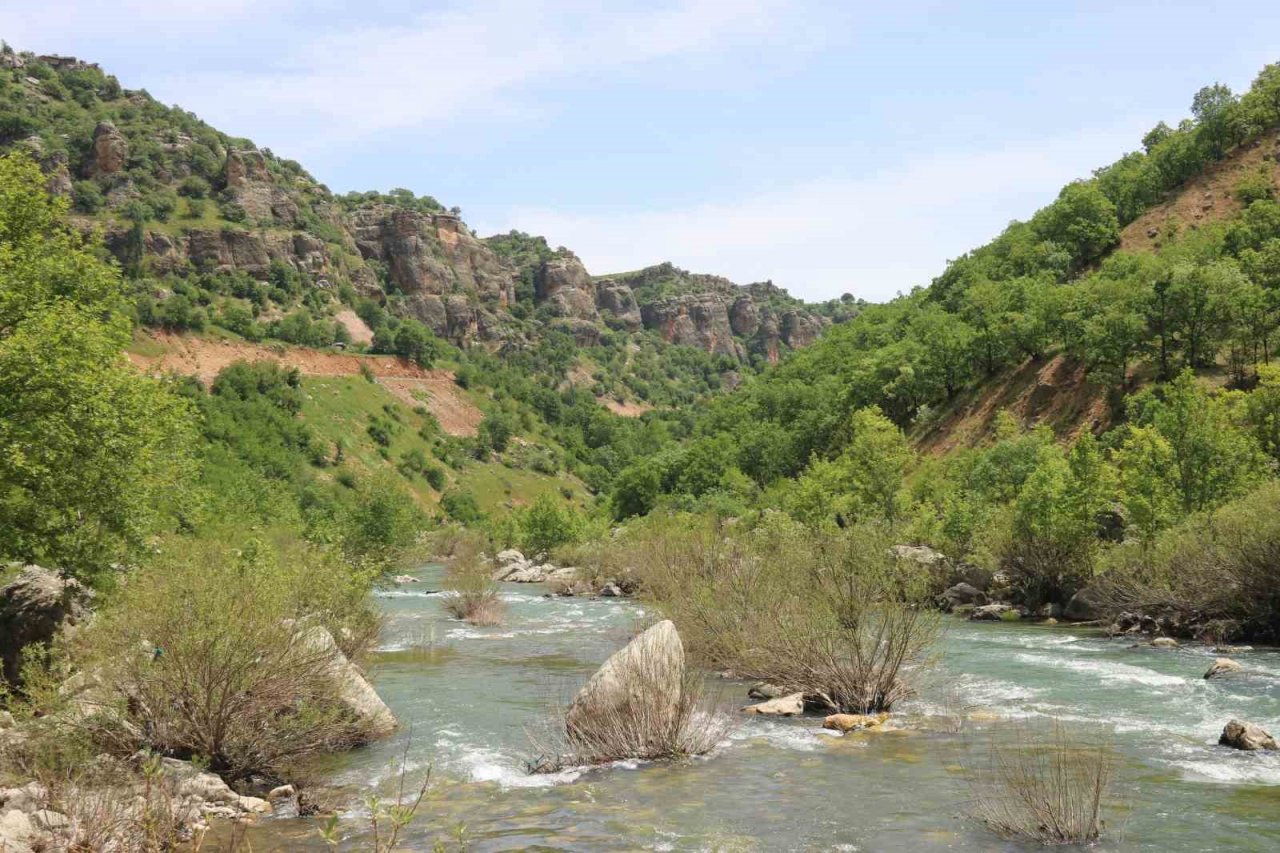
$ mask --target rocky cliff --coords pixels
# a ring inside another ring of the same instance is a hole
[[[295,270],[307,286],[339,291],[345,287],[418,319],[455,344],[501,343],[534,337],[541,322],[567,327],[581,346],[597,344],[607,328],[624,333],[654,332],[667,342],[738,360],[757,356],[775,361],[785,348],[810,344],[829,321],[770,283],[739,286],[720,277],[690,274],[668,263],[613,277],[593,277],[569,250],[551,251],[541,239],[515,234],[479,240],[457,213],[406,191],[336,197],[297,164],[216,131],[188,113],[161,105],[144,92],[128,92],[94,65],[69,58],[7,52],[0,53],[0,108],[25,115],[0,127],[0,148],[24,148],[43,165],[52,191],[67,197],[86,228],[102,228],[109,247],[134,276],[159,279],[217,275],[271,281],[284,269]]]

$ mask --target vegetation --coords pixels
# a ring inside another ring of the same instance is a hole
[[[445,585],[450,594],[444,604],[446,612],[455,618],[479,626],[491,626],[500,624],[504,618],[506,607],[492,578],[492,571],[483,558],[480,541],[475,535],[458,540],[451,554]]]
[[[1039,738],[1020,728],[1010,743],[992,737],[986,761],[966,768],[973,790],[972,814],[1003,838],[1049,845],[1068,844],[1090,844],[1099,840],[1106,827],[1103,817],[1114,779],[1117,758],[1106,745],[1086,744],[1075,739],[1060,725],[1055,725],[1047,738]]]

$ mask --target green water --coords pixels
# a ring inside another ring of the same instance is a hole
[[[408,733],[410,777],[433,765],[435,782],[403,849],[429,849],[436,838],[464,835],[471,850],[842,850],[855,851],[1019,850],[964,817],[968,790],[958,765],[984,752],[987,737],[1021,719],[1029,727],[1055,718],[1088,735],[1110,740],[1122,757],[1111,836],[1099,850],[1204,851],[1280,849],[1280,754],[1242,753],[1215,746],[1223,724],[1234,715],[1280,732],[1280,653],[1264,650],[1236,656],[1253,674],[1208,682],[1201,677],[1214,656],[1207,649],[1151,650],[1061,627],[952,621],[938,647],[939,661],[917,699],[901,707],[902,731],[839,736],[820,730],[820,720],[743,720],[722,746],[708,757],[678,764],[633,764],[546,777],[525,775],[522,762],[531,755],[525,730],[620,646],[645,614],[631,602],[543,598],[539,586],[504,586],[509,616],[501,628],[474,628],[447,619],[435,594],[440,568],[430,565],[417,574],[425,581],[379,594],[388,624],[371,676]],[[331,780],[352,790],[349,844],[358,846],[359,794],[393,786],[391,763],[405,746],[404,735],[339,758]],[[254,849],[322,849],[313,821],[273,819],[254,831]],[[745,702],[745,685],[723,681],[726,701]],[[431,642],[427,655],[405,650]]]

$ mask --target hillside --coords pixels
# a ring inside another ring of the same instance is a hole
[[[178,108],[161,105],[144,92],[125,90],[98,66],[72,58],[5,51],[0,57],[0,149],[23,148],[39,159],[53,192],[69,199],[84,229],[100,228],[111,251],[148,298],[142,322],[168,328],[196,328],[202,321],[243,333],[247,310],[263,335],[290,339],[290,332],[270,325],[297,309],[323,325],[299,343],[380,343],[372,334],[362,342],[330,325],[335,315],[370,300],[396,318],[413,319],[455,347],[483,346],[493,351],[526,347],[545,329],[562,330],[584,349],[618,340],[661,349],[668,345],[693,347],[710,356],[721,374],[777,361],[787,351],[813,342],[834,313],[848,315],[848,306],[808,306],[769,283],[739,286],[719,277],[690,275],[665,264],[630,275],[593,278],[569,249],[551,249],[542,238],[516,233],[481,239],[468,228],[457,209],[404,190],[334,195],[299,164],[218,131]],[[611,392],[615,404],[624,406],[642,395],[629,364],[613,360],[620,385]],[[651,388],[655,403],[673,403],[685,390],[675,386],[674,393]]]

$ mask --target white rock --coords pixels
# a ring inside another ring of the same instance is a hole
[[[49,832],[55,832],[69,826],[70,820],[63,814],[47,809],[41,809],[31,814],[31,824],[38,829]]]
[[[796,716],[802,714],[804,709],[804,693],[797,692],[789,695],[744,707],[742,711],[749,714],[776,716]]]
[[[267,795],[267,801],[274,801],[280,799],[286,799],[296,797],[296,791],[293,785],[286,784],[272,789]]]
[[[314,626],[305,630],[300,639],[309,648],[328,653],[328,669],[339,691],[339,698],[344,705],[366,723],[371,734],[376,737],[384,736],[395,730],[398,724],[393,714],[363,675],[345,656],[337,646],[329,632],[321,626]]]
[[[1238,672],[1242,669],[1241,665],[1237,662],[1228,658],[1217,658],[1205,674],[1204,679],[1208,679],[1223,675],[1230,673]]]
[[[632,639],[626,646],[609,657],[576,695],[566,717],[566,728],[571,739],[593,741],[593,725],[610,725],[610,719],[619,716],[618,710],[642,703],[647,708],[646,722],[664,729],[674,724],[679,716],[685,666],[684,648],[676,628],[669,619],[652,626]]]
[[[509,549],[499,552],[496,557],[497,561],[500,565],[506,565],[512,563],[523,563],[527,562],[523,553],[515,549]]]
[[[263,814],[272,812],[272,806],[267,800],[249,796],[241,796],[238,801],[239,808],[246,812]]]
[[[31,819],[24,811],[13,809],[0,815],[0,849],[6,853],[28,853],[31,849],[26,842],[35,834]]]

